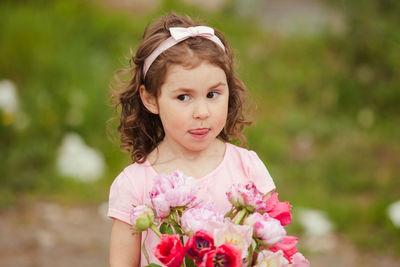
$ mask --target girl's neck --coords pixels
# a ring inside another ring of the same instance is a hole
[[[225,154],[226,144],[217,138],[207,149],[200,151],[190,151],[178,149],[175,147],[169,145],[167,140],[162,141],[157,148],[152,151],[148,156],[148,160],[157,173],[168,173],[178,169],[183,171],[187,175],[199,178],[203,177],[212,172],[222,161]]]

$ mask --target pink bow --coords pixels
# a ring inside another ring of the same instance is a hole
[[[194,27],[190,27],[186,28],[182,27],[173,27],[169,28],[171,36],[162,42],[145,60],[143,67],[143,76],[145,77],[148,70],[153,62],[159,55],[172,46],[188,38],[193,37],[199,36],[208,39],[212,41],[221,47],[224,52],[225,50],[225,46],[218,37],[214,35],[214,29],[206,26],[196,26]]]
[[[186,28],[182,27],[173,27],[169,28],[172,37],[177,41],[182,41],[190,37],[194,37],[199,36],[207,38],[211,38],[214,34],[214,29],[211,28],[206,26],[198,26],[194,27],[190,27]]]

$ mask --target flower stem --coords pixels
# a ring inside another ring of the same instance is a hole
[[[178,224],[178,222],[177,211],[173,211],[172,216],[174,221]]]
[[[245,208],[241,210],[235,222],[236,225],[240,224],[245,216],[246,216],[247,212],[247,208],[246,210]]]
[[[158,230],[154,224],[152,224],[150,228],[152,230],[153,230],[154,233],[160,238],[161,238],[161,234],[162,235],[160,231]]]

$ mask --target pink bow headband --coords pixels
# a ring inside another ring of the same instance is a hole
[[[186,28],[182,27],[173,27],[169,28],[171,35],[168,39],[164,40],[145,60],[143,68],[143,76],[145,77],[147,72],[151,65],[158,56],[166,50],[178,43],[191,37],[195,37],[199,36],[210,40],[214,42],[218,45],[225,51],[225,47],[221,41],[218,37],[214,35],[214,29],[206,26],[197,26],[195,27],[190,27]]]

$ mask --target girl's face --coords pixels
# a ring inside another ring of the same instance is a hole
[[[154,113],[158,113],[160,117],[165,133],[165,137],[164,141],[169,145],[174,146],[174,149],[182,150],[186,152],[199,152],[205,150],[212,144],[223,129],[227,119],[229,92],[226,76],[224,71],[221,68],[204,61],[195,68],[187,69],[180,65],[173,65],[169,67],[165,81],[161,88],[160,94],[156,102]]]

